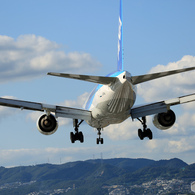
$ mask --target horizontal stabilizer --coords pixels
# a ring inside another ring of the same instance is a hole
[[[98,76],[82,75],[73,74],[57,73],[49,72],[48,75],[60,77],[75,79],[91,82],[105,85],[109,85],[108,84],[116,82],[119,79],[116,77],[106,77]]]
[[[141,83],[155,79],[171,75],[184,72],[188,71],[195,70],[195,67],[193,67],[189,68],[181,69],[169,71],[156,73],[149,74],[137,76],[132,76],[132,82],[133,84],[137,84]]]

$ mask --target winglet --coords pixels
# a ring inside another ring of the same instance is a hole
[[[120,7],[119,22],[118,37],[118,49],[117,64],[118,62],[117,66],[117,70],[119,71],[123,71],[123,19],[122,4],[122,0],[120,0]]]

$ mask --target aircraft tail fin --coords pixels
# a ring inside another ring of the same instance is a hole
[[[122,4],[122,0],[120,0],[120,6],[119,21],[118,37],[118,49],[117,64],[117,71],[123,71],[123,15]]]
[[[117,81],[118,81],[118,78],[116,77],[108,77],[98,76],[82,75],[73,74],[57,73],[50,72],[46,74],[48,74],[48,75],[60,77],[75,79],[80,80],[96,83],[106,85],[108,85]]]

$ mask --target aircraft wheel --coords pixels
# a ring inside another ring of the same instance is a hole
[[[82,132],[79,132],[79,136],[78,134],[79,138],[79,140],[82,144],[84,141],[84,137]]]
[[[98,143],[99,145],[99,141],[100,141],[98,137],[96,140],[97,145]]]
[[[102,137],[100,140],[101,144],[105,143],[104,142]]]
[[[75,136],[73,132],[72,133],[71,131],[70,136],[71,143],[74,143],[75,141]]]
[[[144,139],[143,131],[140,129],[138,129],[138,135],[141,141],[142,140]]]
[[[149,129],[147,129],[147,136],[151,141],[153,137],[152,131]]]

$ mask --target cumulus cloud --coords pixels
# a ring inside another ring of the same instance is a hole
[[[109,158],[113,157],[111,151],[113,148],[113,146],[106,147],[96,146],[90,147],[83,146],[78,147],[73,147],[75,146],[64,148],[57,148],[53,147],[41,148],[35,148],[29,149],[31,148],[12,149],[8,149],[0,150],[1,162],[1,166],[6,166],[6,167],[22,165],[29,165],[45,163],[56,163],[54,164],[64,163],[72,161],[83,160],[91,159],[94,155],[96,159],[97,158],[100,158],[100,153],[103,152],[106,157]]]
[[[80,72],[93,71],[100,67],[100,63],[95,60],[89,53],[84,53],[74,52],[66,53],[62,50],[60,45],[45,38],[40,36],[32,35],[23,35],[19,36],[16,40],[11,37],[5,36],[0,36],[0,83],[4,82],[16,80],[27,79],[45,75],[48,71],[67,72],[73,71]]]
[[[60,163],[60,159],[62,163],[63,162],[66,162],[75,160],[75,156],[79,154],[80,153],[86,153],[87,148],[83,147],[84,148],[80,147],[81,148],[42,148],[36,149],[38,148],[27,149],[29,148],[14,149],[0,150],[1,160],[1,165],[12,166],[22,165],[20,163],[23,165],[38,164],[47,162],[51,160],[52,163]],[[23,162],[20,162],[21,159],[23,159]]]
[[[138,94],[147,102],[153,102],[181,96],[187,94],[194,93],[195,84],[195,80],[190,78],[195,78],[195,71],[179,74],[172,76],[159,79],[153,81],[138,85]],[[194,122],[195,118],[195,114],[193,112],[195,107],[195,103],[190,103],[180,107],[180,112],[176,112],[177,120],[173,127],[165,131],[160,131],[156,129],[152,123],[152,117],[147,117],[147,123],[148,127],[152,129],[154,134],[158,134],[154,138],[160,137],[167,141],[170,139],[170,135],[173,139],[182,139],[183,136],[189,136],[195,128]],[[104,133],[108,137],[113,140],[132,140],[137,139],[137,129],[142,128],[142,126],[140,122],[136,120],[133,122],[129,119],[120,124],[111,125],[105,128]],[[176,62],[171,62],[166,65],[158,65],[152,68],[149,72],[150,73],[179,69],[195,66],[195,57],[190,55],[182,57],[182,59]],[[150,143],[151,149],[155,146],[155,141]],[[168,145],[174,146],[170,144]]]
[[[176,158],[174,157],[180,158],[188,163],[193,162],[191,156],[194,155],[195,146],[194,143],[195,136],[185,137],[178,139],[173,139],[171,136],[170,139],[160,139],[139,141],[139,140],[124,141],[124,143],[118,142],[113,142],[113,144],[103,144],[105,145],[84,146],[72,145],[71,147],[61,148],[54,147],[40,148],[32,148],[10,149],[4,149],[0,150],[1,160],[1,166],[6,166],[29,165],[45,163],[56,163],[54,164],[64,163],[72,161],[85,160],[93,158],[99,158],[102,156],[107,159],[110,158],[146,158],[159,160],[161,159]]]
[[[114,145],[108,145],[89,147],[84,147],[60,149],[58,148],[34,149],[5,150],[1,150],[0,154],[2,157],[2,163],[7,165],[11,162],[17,162],[22,158],[26,164],[30,164],[34,163],[33,159],[41,163],[50,158],[52,163],[58,159],[58,160],[62,157],[62,162],[78,160],[78,155],[81,161],[92,157],[95,150],[95,154],[102,152],[106,155],[107,158],[118,157],[127,157],[134,158],[141,157],[158,159],[178,157],[188,161],[194,153],[195,147],[194,142],[195,138],[194,133],[195,126],[194,124],[195,116],[194,112],[195,104],[191,103],[180,106],[181,110],[175,114],[177,114],[177,120],[174,126],[170,129],[166,131],[162,131],[156,130],[152,124],[151,117],[147,117],[147,125],[153,130],[154,138],[152,141],[147,139],[140,141],[137,135],[137,129],[142,127],[140,123],[136,120],[133,122],[129,119],[120,124],[112,125],[105,128],[102,135],[105,139],[105,145],[107,141],[106,137],[112,140]],[[195,78],[195,72],[193,71],[164,78],[138,85],[138,94],[143,97],[145,101],[150,102],[166,99],[173,98],[194,92],[195,81],[191,78]],[[176,62],[172,62],[166,65],[158,65],[151,69],[150,73],[155,72],[171,70],[195,66],[195,57],[191,56],[184,56],[182,59]],[[90,94],[84,93],[75,100],[67,100],[61,103],[60,105],[72,107],[82,107],[86,98]],[[34,121],[36,121],[39,115],[37,115],[33,112],[27,116]],[[64,119],[60,120],[60,125],[67,125],[72,120]],[[121,143],[122,140],[125,144]],[[52,159],[56,159],[53,162]]]
[[[84,108],[83,107],[86,101],[89,96],[89,94],[90,93],[86,92],[84,93],[76,98],[78,99],[76,100],[65,100],[63,103],[59,104],[67,107]]]
[[[194,93],[195,84],[195,80],[191,78],[195,78],[195,71],[189,71],[191,72],[182,73],[158,79],[138,85],[138,94],[143,97],[146,102],[150,102],[158,100],[173,98],[187,94]],[[166,65],[158,65],[150,70],[149,73],[159,72],[163,71],[167,71],[176,69],[180,69],[190,67],[194,67],[195,65],[195,56],[186,55],[180,60],[176,62],[171,62]]]
[[[194,93],[195,87],[195,80],[192,78],[195,78],[195,71],[191,71],[185,73],[177,74],[173,76],[170,76],[153,81],[145,83],[138,85],[138,94],[143,97],[146,102],[151,102],[168,99],[177,97],[189,94]],[[189,134],[190,130],[195,129],[194,121],[195,119],[194,109],[195,107],[195,102],[190,102],[192,103],[187,103],[180,106],[180,112],[176,113],[177,117],[177,121],[173,127],[164,133],[166,135],[176,135],[181,136]],[[184,68],[189,67],[195,67],[195,56],[186,55],[180,60],[176,62],[171,62],[166,65],[158,65],[152,68],[149,73],[165,71]]]
[[[138,134],[137,132],[138,128],[140,128],[142,127],[140,122],[138,121],[134,121],[134,122],[130,119],[128,119],[122,123],[118,124],[111,125],[105,128],[104,132],[102,133],[111,139],[114,140],[128,140],[137,139]]]
[[[145,147],[143,149],[147,154],[147,155],[152,157],[152,155],[156,156],[157,157],[161,158],[159,159],[171,157],[169,158],[176,157],[176,156],[183,159],[184,161],[184,154],[187,161],[190,159],[191,159],[191,151],[192,153],[195,149],[194,143],[195,137],[195,136],[191,135],[193,136],[177,137],[178,138],[170,137],[168,138],[170,139],[164,138],[156,139],[144,143]]]

